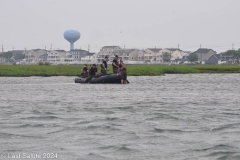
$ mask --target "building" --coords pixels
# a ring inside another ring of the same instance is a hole
[[[23,55],[24,51],[25,50],[14,50],[12,51],[13,55],[12,56],[16,58],[19,57],[21,57]]]
[[[211,49],[204,48],[200,48],[196,51],[195,52],[198,56],[198,60],[201,64],[205,64],[212,55],[216,54],[216,51],[215,51]]]
[[[65,61],[66,51],[64,50],[52,50],[54,51],[50,51],[48,52],[47,61],[48,62],[53,64],[54,63],[58,64],[59,63],[64,63]]]
[[[105,56],[108,56],[109,57],[109,61],[112,61],[114,58],[114,54],[116,54],[120,52],[118,51],[122,49],[122,48],[118,46],[105,46],[101,48],[99,52],[93,55],[93,60],[91,60],[95,63],[101,63],[103,60]]]
[[[0,64],[5,64],[6,62],[6,58],[2,57],[0,57]]]
[[[125,55],[125,56],[123,60],[127,63],[129,62],[127,61],[134,61],[138,60],[138,57],[139,49],[127,49]]]
[[[176,63],[176,59],[181,59],[184,55],[184,51],[181,50],[177,48],[166,48],[159,51],[160,55],[160,59],[161,57],[160,61],[162,60],[163,63]]]
[[[79,49],[75,49],[70,51],[69,50],[69,54],[71,54],[73,59],[73,62],[77,63],[81,61],[82,58],[87,56],[90,52],[85,50]]]
[[[88,63],[86,64],[93,63],[92,59],[93,61],[93,55],[96,53],[89,53],[85,55],[81,58],[81,62],[84,63]]]
[[[183,58],[176,58],[175,60],[177,64],[185,62],[188,62],[189,61],[188,56],[189,58],[190,53],[193,53],[190,51],[183,51],[184,53],[182,57]]]
[[[211,56],[206,62],[206,64],[222,64],[229,63],[233,64],[234,63],[234,59],[233,56],[225,56],[221,54],[215,54]]]
[[[144,50],[145,52],[144,57],[144,61],[150,62],[153,63],[158,63],[156,62],[161,63],[162,61],[162,54],[161,56],[160,51],[163,49],[159,48],[148,48]]]
[[[25,56],[24,62],[27,64],[36,64],[40,62],[45,62],[47,61],[48,53],[47,53],[48,51],[44,49],[32,49],[34,50],[24,51],[23,53]]]

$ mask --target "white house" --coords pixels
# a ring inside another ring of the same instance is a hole
[[[145,48],[144,60],[147,61],[151,62],[152,63],[161,63],[162,61],[162,57],[160,53],[160,51],[163,49],[159,48],[147,48],[146,50]]]
[[[117,54],[122,48],[118,46],[105,46],[101,48],[99,52],[93,55],[93,57],[92,61],[97,63],[101,63],[106,55],[107,56],[108,56],[110,61],[112,61],[114,57],[114,54]]]
[[[66,51],[64,50],[52,50],[54,51],[49,51],[48,54],[47,58],[47,62],[52,63],[56,63],[56,64],[60,63],[64,63],[66,54]]]
[[[183,53],[185,52],[177,48],[166,48],[164,49],[163,49],[159,51],[160,55],[161,57],[162,55],[162,62],[167,62],[176,63],[176,59],[184,58],[182,57],[186,54]]]
[[[25,54],[25,62],[28,64],[36,64],[40,62],[46,62],[47,60],[47,55],[48,57],[47,50],[43,49],[32,49],[34,50],[24,51],[23,54]]]

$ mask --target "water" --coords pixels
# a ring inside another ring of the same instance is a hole
[[[26,155],[34,159],[34,155],[43,157],[48,153],[53,159],[68,160],[97,159],[165,159],[189,160],[196,159],[206,160],[219,159],[240,159],[240,82],[240,74],[189,74],[187,75],[170,75],[155,77],[129,77],[130,84],[126,85],[102,84],[74,84],[74,77],[34,77],[24,78],[0,77],[0,156],[4,159],[20,155],[19,159],[23,159]]]

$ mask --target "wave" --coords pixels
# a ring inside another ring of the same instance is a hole
[[[103,150],[108,150],[112,152],[135,152],[139,151],[139,150],[131,148],[128,146],[124,144],[119,146],[115,145],[116,146],[112,145],[99,147],[98,149]]]
[[[8,133],[0,132],[0,137],[2,138],[6,138],[19,137],[32,138],[44,138],[44,137],[36,135],[37,136],[25,135],[18,134]]]
[[[21,119],[25,119],[36,120],[48,120],[57,119],[61,119],[59,117],[50,115],[45,115],[43,116],[33,116],[21,118]]]
[[[231,128],[231,127],[235,127],[240,125],[240,123],[235,123],[231,124],[228,124],[217,127],[213,127],[209,130],[213,132],[215,131],[219,131]]]
[[[46,125],[42,124],[25,124],[21,125],[15,127],[17,128],[23,128],[34,127],[38,128],[39,127],[43,127]]]
[[[235,147],[223,144],[217,144],[219,145],[215,145],[211,147],[201,149],[197,149],[193,151],[206,151],[216,149],[221,150],[219,149],[224,150],[228,150],[237,149]]]
[[[200,131],[194,130],[186,130],[172,129],[166,129],[154,128],[154,132],[155,131],[159,133],[168,132],[198,132]]]
[[[98,129],[110,131],[119,131],[121,130],[111,125],[91,125],[83,128],[86,130],[97,130],[95,129],[99,130]]]
[[[107,117],[106,120],[108,121],[112,121],[119,120],[119,118],[115,117]]]
[[[134,150],[125,146],[121,146],[123,147],[120,147],[115,151],[120,152],[132,152]]]

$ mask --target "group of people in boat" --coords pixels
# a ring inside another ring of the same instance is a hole
[[[108,60],[109,60],[107,56],[105,56],[104,61],[103,59],[101,66],[100,64],[101,70],[101,71],[99,74],[98,71],[96,64],[93,64],[88,70],[88,67],[86,63],[81,70],[81,77],[85,77],[85,83],[86,83],[91,80],[94,76],[107,75],[107,71],[109,71],[107,67],[107,64]],[[125,63],[122,62],[124,61],[118,59],[118,55],[115,55],[115,57],[112,63],[113,73],[117,74],[116,75],[121,77],[121,84],[125,84],[127,79],[127,68]]]

